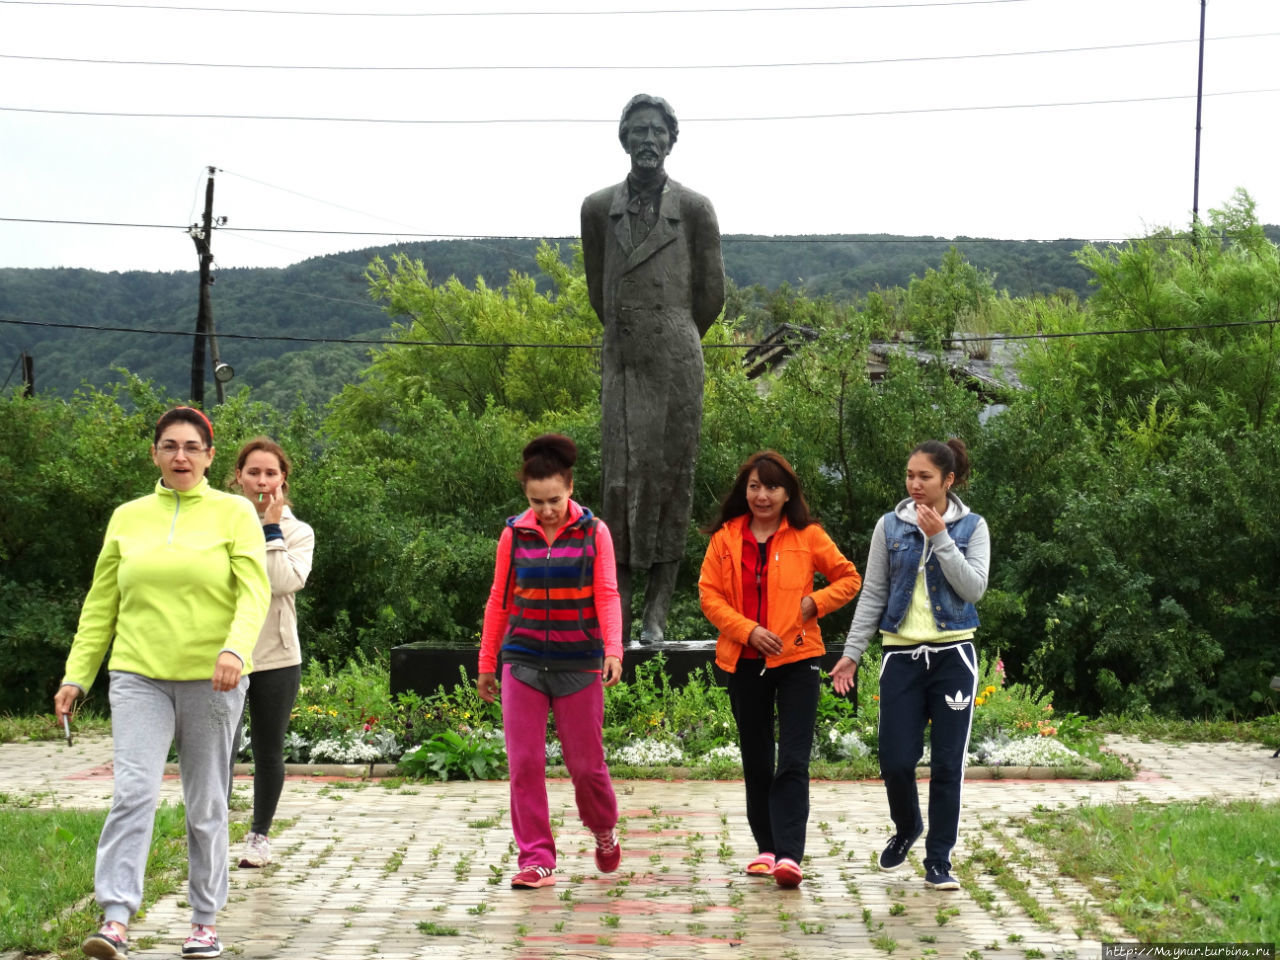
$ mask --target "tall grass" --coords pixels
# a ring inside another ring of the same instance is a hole
[[[1140,942],[1274,942],[1280,940],[1280,804],[1240,801],[1229,803],[1215,802],[1087,806],[1060,811],[1040,811],[1024,828],[1027,835],[1052,851],[1061,871],[1081,881]]]
[[[0,892],[0,952],[14,950],[26,953],[61,953],[72,950],[97,926],[100,913],[93,899],[93,880],[97,841],[107,812],[95,811],[22,809],[22,802],[0,794]],[[183,806],[164,804],[158,810],[144,889],[144,908],[177,887],[186,874],[185,820]]]

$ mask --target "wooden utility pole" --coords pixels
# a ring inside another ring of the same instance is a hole
[[[214,225],[212,210],[213,204],[215,166],[209,166],[202,223],[193,225],[188,229],[199,255],[199,298],[191,370],[191,401],[194,406],[202,408],[204,404],[205,360],[205,341],[209,343],[212,365],[215,370],[220,362],[215,333],[210,291],[213,280],[211,269],[213,261],[211,249],[212,232]],[[225,399],[224,384],[215,377],[217,403],[222,403]]]
[[[23,396],[28,398],[33,396],[34,390],[34,360],[32,356],[24,351],[20,354],[23,382]]]

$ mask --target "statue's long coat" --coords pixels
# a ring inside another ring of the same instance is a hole
[[[704,375],[701,339],[720,313],[724,302],[724,276],[718,222],[708,199],[668,179],[661,197],[656,224],[638,245],[632,245],[626,181],[593,194],[584,200],[581,217],[584,260],[590,301],[602,324],[602,496],[600,512],[612,532],[619,564],[642,568],[683,558],[691,511],[693,470],[700,437]]]

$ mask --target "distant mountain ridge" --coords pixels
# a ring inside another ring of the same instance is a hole
[[[24,349],[35,358],[36,389],[69,395],[83,380],[100,386],[118,379],[113,368],[123,367],[183,395],[189,385],[190,347],[198,293],[196,272],[103,272],[70,268],[0,268],[0,320],[33,321],[51,326],[28,326],[0,322],[0,370],[7,371]],[[757,285],[772,290],[784,283],[811,296],[851,302],[874,288],[903,285],[938,262],[953,243],[972,264],[995,274],[996,286],[1015,296],[1052,293],[1063,288],[1088,297],[1088,274],[1071,257],[1084,240],[1021,241],[879,235],[822,235],[775,237],[727,234],[723,239],[726,272],[741,290]],[[430,276],[442,281],[454,275],[470,286],[481,275],[489,286],[502,286],[512,270],[536,275],[534,256],[539,240],[448,240],[371,247],[312,258],[284,268],[216,269],[212,298],[218,333],[331,338],[378,337],[388,329],[389,318],[369,299],[363,273],[371,259],[400,253],[426,264]],[[223,357],[237,369],[233,388],[248,384],[256,397],[289,407],[299,400],[320,404],[333,395],[334,385],[352,381],[367,364],[368,348],[332,344],[304,345],[284,340],[221,341]],[[56,325],[74,324],[172,331],[173,335],[57,330]],[[561,258],[571,257],[570,243],[560,242]],[[1280,227],[1266,227],[1272,240],[1280,236]]]

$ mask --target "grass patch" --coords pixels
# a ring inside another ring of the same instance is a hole
[[[1251,720],[1213,719],[1185,720],[1150,716],[1138,717],[1107,715],[1089,721],[1089,729],[1101,734],[1112,733],[1173,742],[1256,742],[1272,748],[1280,747],[1280,713]]]
[[[1058,929],[1049,913],[1031,893],[1028,884],[1017,876],[1002,854],[994,849],[985,848],[977,850],[960,869],[961,874],[970,882],[969,892],[985,910],[992,911],[994,899],[974,882],[979,873],[993,878],[996,885],[1012,900],[1016,903],[1043,929],[1054,932]]]
[[[14,950],[26,953],[60,953],[71,950],[98,925],[99,911],[92,898],[96,847],[107,811],[0,809],[0,951]],[[165,894],[172,892],[186,875],[187,863],[183,806],[162,804],[158,811],[144,888],[143,909]]]
[[[427,936],[459,936],[459,930],[455,927],[439,924],[432,921],[421,921],[417,923],[417,930]]]
[[[1228,803],[1185,803],[1088,806],[1061,811],[1038,811],[1024,826],[1025,834],[1051,851],[1062,871],[1083,883],[1138,940],[1147,942],[1202,941],[1274,942],[1280,938],[1280,804],[1243,801]]]
[[[26,740],[39,741],[64,740],[65,734],[61,724],[56,722],[50,709],[49,713],[26,716],[0,715],[0,744]],[[73,739],[77,742],[83,737],[94,736],[110,736],[110,718],[82,711],[74,716],[72,722]]]

